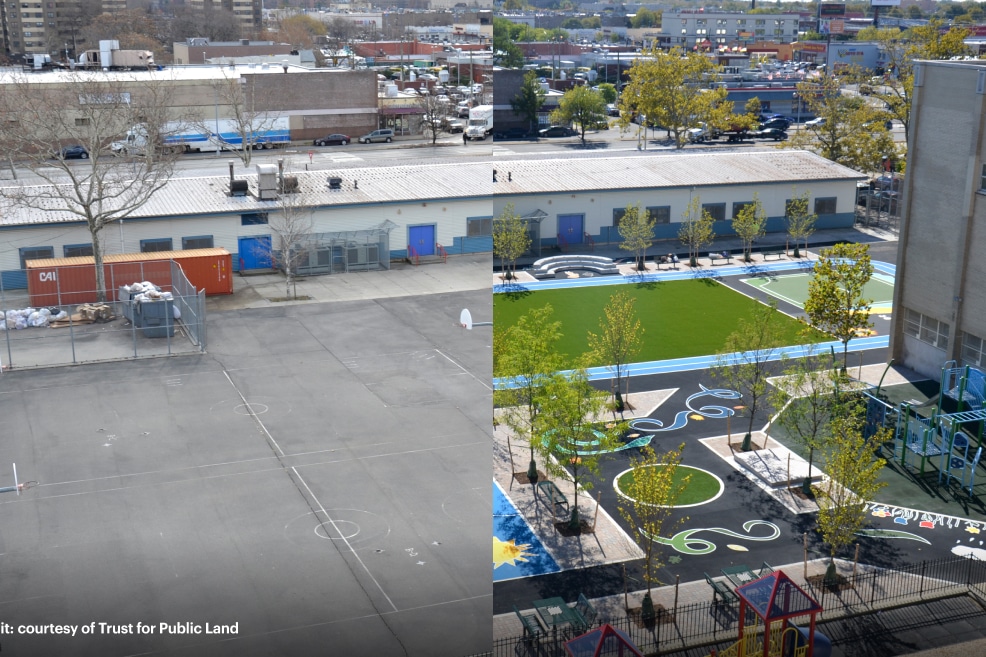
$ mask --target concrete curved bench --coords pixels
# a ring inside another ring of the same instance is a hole
[[[537,278],[550,278],[561,272],[578,269],[591,271],[603,275],[618,275],[619,271],[612,259],[601,256],[577,255],[567,255],[563,256],[554,256],[538,260],[532,265],[531,273]]]

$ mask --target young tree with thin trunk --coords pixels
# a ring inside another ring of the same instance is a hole
[[[173,81],[166,78],[139,84],[120,78],[109,79],[101,72],[78,71],[58,81],[39,81],[37,77],[14,75],[0,97],[0,136],[8,152],[41,181],[40,185],[3,188],[0,192],[5,202],[43,212],[59,211],[68,213],[87,226],[92,243],[97,301],[107,301],[101,232],[105,227],[130,217],[166,185],[172,174],[178,154],[157,143],[149,144],[140,158],[118,158],[107,153],[108,144],[134,125],[143,124],[150,133],[156,133],[169,119],[169,94],[173,93]],[[55,157],[62,145],[79,144],[87,150],[88,157],[76,163]]]
[[[772,388],[770,405],[776,409],[782,409],[776,423],[786,431],[788,436],[805,446],[808,450],[808,473],[802,483],[802,492],[809,497],[812,493],[811,478],[815,451],[821,448],[827,439],[838,380],[832,358],[827,351],[820,354],[792,360],[791,366],[784,371],[781,380]]]
[[[432,145],[437,144],[437,139],[447,121],[447,103],[440,103],[437,96],[428,95],[418,98],[417,103],[422,112],[421,117],[421,123],[423,132],[426,137],[430,137]]]
[[[606,114],[606,104],[599,93],[584,86],[575,86],[567,91],[558,102],[558,107],[551,115],[551,122],[565,125],[574,124],[578,127],[580,139],[583,145],[585,144],[585,134],[588,127],[594,125],[601,120],[605,120]]]
[[[512,203],[508,203],[493,221],[493,255],[501,260],[501,268],[504,272],[504,278],[508,280],[515,278],[515,264],[517,259],[527,252],[531,245],[531,238],[526,223],[516,212]],[[510,269],[505,268],[505,262],[510,262]]]
[[[830,436],[824,447],[823,462],[828,479],[814,488],[819,506],[816,523],[823,539],[830,549],[830,561],[825,576],[826,584],[836,584],[835,558],[838,552],[852,543],[857,533],[866,523],[865,506],[886,483],[879,481],[880,473],[886,462],[877,456],[877,451],[884,440],[887,429],[883,428],[873,437],[866,439],[862,432],[865,412],[854,397],[848,396],[841,400],[834,410],[829,429]]]
[[[538,114],[545,101],[547,93],[538,81],[538,77],[535,71],[528,71],[524,76],[519,92],[510,102],[514,113],[527,120],[529,132],[536,134],[536,128],[538,124]]]
[[[554,477],[570,476],[575,486],[575,495],[571,504],[570,529],[577,532],[581,526],[578,502],[580,489],[591,490],[592,484],[590,477],[598,475],[602,457],[614,450],[627,426],[623,423],[603,423],[603,414],[606,409],[606,394],[590,385],[585,369],[579,368],[567,374],[556,374],[550,378],[540,399],[541,409],[536,428],[541,435],[539,449],[544,456],[547,470]]]
[[[641,607],[645,619],[653,618],[654,610],[651,594],[652,585],[660,583],[657,572],[665,565],[661,560],[659,539],[664,534],[673,534],[688,518],[682,515],[676,515],[675,505],[689,483],[690,475],[683,477],[677,476],[685,444],[681,443],[678,447],[660,455],[649,445],[641,448],[639,456],[631,456],[629,465],[632,472],[629,485],[620,488],[619,511],[632,529],[637,541],[644,548],[644,579],[648,587]]]
[[[262,247],[269,252],[261,254],[270,259],[274,267],[282,270],[285,275],[285,297],[297,297],[296,285],[297,271],[300,266],[309,261],[309,252],[314,240],[314,220],[312,208],[301,205],[297,194],[280,193],[278,211],[270,213],[268,223],[272,239],[269,247]]]
[[[803,240],[807,253],[808,245],[807,240],[814,232],[818,214],[810,211],[810,191],[806,191],[787,202],[786,212],[787,234],[794,243],[794,250],[793,257],[800,258],[799,244]]]
[[[494,400],[497,407],[501,408],[503,421],[519,439],[528,441],[530,448],[530,460],[527,474],[532,483],[538,478],[535,457],[543,433],[538,428],[538,419],[544,395],[544,388],[549,380],[562,366],[561,356],[556,352],[556,344],[561,337],[560,322],[552,320],[553,308],[548,304],[539,309],[533,309],[519,319],[517,323],[505,330],[497,357],[495,375],[505,381],[494,393]]]
[[[590,331],[588,335],[588,344],[594,360],[609,364],[608,368],[615,374],[615,387],[613,391],[616,411],[622,414],[624,410],[624,401],[620,391],[621,379],[624,373],[624,366],[632,360],[639,352],[644,328],[635,311],[635,298],[623,291],[613,294],[604,310],[604,316],[600,321],[600,332],[597,334]],[[629,394],[629,375],[627,375],[627,394]]]
[[[646,209],[642,209],[639,204],[631,204],[626,207],[617,227],[618,232],[623,239],[620,245],[621,250],[634,252],[636,257],[636,269],[643,272],[646,268],[645,261],[646,251],[653,243],[656,220]]]
[[[743,243],[743,256],[744,262],[750,262],[752,258],[752,243],[766,234],[766,228],[767,216],[757,193],[754,193],[752,202],[744,205],[733,219],[731,223],[733,231],[739,236]]]
[[[729,335],[712,370],[712,377],[723,385],[740,393],[744,402],[741,412],[750,419],[741,447],[741,451],[750,451],[753,426],[757,413],[769,408],[771,399],[768,393],[769,362],[780,360],[783,367],[784,354],[779,350],[782,345],[778,332],[776,302],[771,300],[768,305],[759,304],[754,310],[750,318],[739,318],[737,330]]]
[[[702,206],[700,196],[695,196],[689,203],[685,212],[682,216],[682,220],[678,235],[679,241],[688,248],[689,256],[689,266],[696,267],[699,251],[702,247],[711,243],[716,236],[713,227],[714,219]]]
[[[865,284],[872,278],[873,270],[867,244],[841,243],[823,250],[814,266],[814,274],[809,282],[808,297],[804,305],[804,310],[813,326],[834,336],[843,344],[843,371],[847,369],[848,342],[873,326],[869,320],[871,300],[863,296]]]

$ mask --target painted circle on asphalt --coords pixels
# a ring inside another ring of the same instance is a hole
[[[345,541],[354,549],[365,549],[371,547],[390,534],[391,529],[386,519],[377,514],[360,509],[338,508],[309,512],[292,518],[284,527],[284,535],[292,544],[313,546],[317,543],[312,539],[322,540]]]
[[[681,496],[687,502],[673,505],[677,508],[685,508],[699,506],[713,502],[721,496],[725,489],[724,483],[718,476],[711,472],[694,466],[678,465],[678,471],[685,475],[691,475],[689,482]],[[618,474],[614,479],[614,489],[621,498],[631,501],[636,501],[625,492],[621,486],[621,480],[624,487],[630,483],[629,478],[636,469],[630,468]],[[707,485],[715,492],[707,494],[702,494],[698,492],[703,485]],[[661,465],[650,465],[642,467],[665,467]]]

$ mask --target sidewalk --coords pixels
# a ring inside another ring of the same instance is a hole
[[[404,262],[391,262],[390,269],[319,276],[298,277],[294,280],[293,287],[298,299],[276,300],[296,296],[286,289],[285,276],[280,272],[255,275],[234,274],[234,294],[208,297],[205,304],[209,312],[237,309],[271,307],[323,302],[347,301],[435,294],[484,289],[488,289],[493,256],[487,252],[461,255],[450,255],[445,263],[414,265]],[[477,321],[487,321],[491,318],[476,316]]]

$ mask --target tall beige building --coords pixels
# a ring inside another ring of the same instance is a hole
[[[146,0],[100,0],[98,6],[84,0],[0,0],[0,52],[10,57],[18,57],[22,54],[50,54],[55,60],[64,60],[67,50],[77,57],[77,51],[87,47],[81,40],[80,29],[86,21],[84,17],[99,13],[115,13],[125,9],[146,6]],[[188,0],[189,6],[201,9],[222,9],[230,11],[237,17],[244,36],[249,35],[259,30],[262,25],[263,0]]]
[[[961,364],[986,368],[986,260],[982,257],[986,250],[986,61],[927,61],[916,64],[909,133],[907,171],[903,193],[902,227],[900,231],[890,348],[894,360],[932,378],[938,378],[944,362],[954,360]]]
[[[191,7],[202,10],[209,9],[223,9],[231,12],[238,18],[242,33],[245,36],[259,30],[262,25],[263,0],[186,0],[186,4]],[[277,5],[271,1],[272,7]]]

